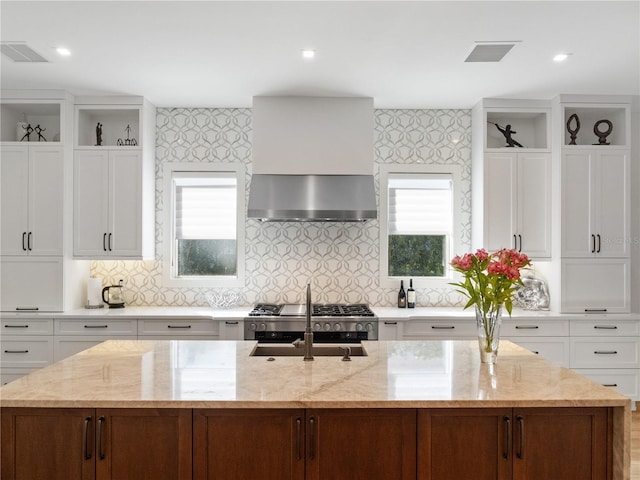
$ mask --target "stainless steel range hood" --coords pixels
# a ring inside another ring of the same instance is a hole
[[[361,222],[377,218],[376,204],[373,177],[369,175],[290,175],[254,174],[251,181],[248,214],[250,218],[257,218],[263,221],[318,221]]]
[[[253,168],[248,207],[248,216],[263,221],[325,221],[360,222],[377,218],[377,211],[373,175],[373,102],[372,98],[334,97],[253,97]]]

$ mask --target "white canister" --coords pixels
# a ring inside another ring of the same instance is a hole
[[[87,280],[87,299],[86,308],[101,308],[104,306],[102,298],[102,278],[98,277],[92,277]]]

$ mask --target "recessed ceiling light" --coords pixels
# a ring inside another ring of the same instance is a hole
[[[555,55],[553,58],[554,61],[559,63],[565,61],[568,57],[570,54],[565,53],[562,53]]]
[[[60,47],[56,48],[56,50],[57,53],[62,56],[69,56],[71,55],[71,51],[68,49],[64,47]]]
[[[302,49],[301,54],[302,52],[302,57],[305,59],[311,59],[315,57],[315,50],[311,49]]]

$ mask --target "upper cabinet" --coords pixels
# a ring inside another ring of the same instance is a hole
[[[577,148],[586,146],[604,148],[628,148],[630,144],[630,98],[617,96],[605,96],[597,97],[573,95],[562,95],[558,97],[562,132],[561,139],[561,147]]]
[[[1,108],[1,118],[0,141],[4,143],[12,142],[33,144],[44,143],[60,143],[64,136],[64,101],[57,99],[25,99],[19,98],[2,99]]]
[[[139,97],[76,97],[75,118],[74,186],[74,232],[73,253],[75,258],[106,259],[150,259],[154,257],[155,228],[155,107]]]
[[[550,127],[551,109],[548,102],[520,100],[499,100],[485,99],[473,108],[473,126],[472,177],[474,181],[472,192],[473,210],[472,233],[474,248],[483,248],[493,251],[503,248],[513,248],[535,259],[549,259],[551,255],[551,170]]]

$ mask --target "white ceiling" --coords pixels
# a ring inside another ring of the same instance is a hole
[[[250,107],[254,95],[371,96],[377,108],[469,108],[482,97],[551,98],[560,93],[640,95],[640,1],[493,1],[411,1],[315,1],[256,2],[170,1],[100,1],[42,2],[0,1],[1,41],[24,41],[51,62],[46,64],[16,63],[1,55],[1,88],[18,89],[63,89],[75,94],[143,95],[157,106]],[[516,41],[520,41],[500,63],[464,63],[476,41]],[[303,61],[299,50],[312,47],[318,54],[313,61]],[[573,53],[564,64],[555,64],[551,57],[560,52]],[[63,44],[72,51],[71,57],[59,58],[54,48]]]

